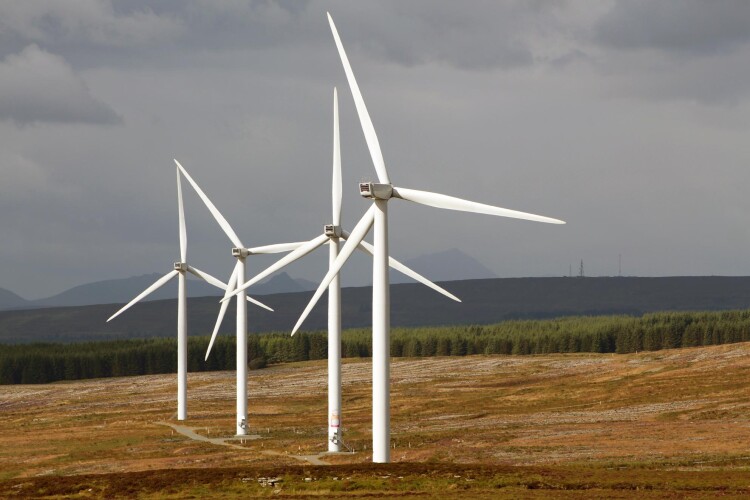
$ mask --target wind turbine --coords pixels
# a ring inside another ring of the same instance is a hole
[[[341,227],[342,183],[337,91],[334,87],[333,124],[332,223],[324,225],[324,233],[305,243],[299,243],[296,249],[233,291],[228,288],[222,303],[222,307],[226,306],[232,295],[248,288],[273,273],[313,251],[327,242],[329,245],[329,266],[332,266],[338,256],[340,239],[348,239],[351,235]],[[341,424],[341,290],[339,278],[336,274],[328,287],[328,452],[341,452],[342,437]],[[455,296],[395,259],[389,257],[389,266],[456,301],[461,301]],[[365,241],[360,241],[356,248],[372,257],[374,248]],[[218,329],[218,325],[214,332],[209,348],[209,352]]]
[[[397,187],[392,184],[388,175],[376,133],[332,18],[328,13],[328,19],[354,101],[366,141],[378,178],[378,183],[359,183],[359,189],[361,196],[373,200],[373,204],[357,224],[295,326],[292,334],[297,331],[325,289],[333,280],[345,262],[368,231],[374,224],[373,302],[372,306],[373,316],[372,336],[373,361],[373,462],[386,463],[390,462],[390,357],[390,303],[387,265],[388,247],[388,201],[393,197],[433,207],[557,224],[564,224],[562,220],[487,205],[431,192]]]
[[[236,283],[244,282],[246,264],[245,259],[248,255],[257,254],[286,252],[298,247],[302,242],[280,244],[251,248],[246,248],[227,221],[203,191],[179,162],[175,159],[175,163],[179,169],[195,190],[221,228],[235,246],[232,249],[232,255],[237,259],[236,264],[225,288],[225,298],[235,289]],[[236,411],[237,415],[236,424],[236,436],[247,435],[247,314],[246,299],[251,300],[243,290],[235,294],[237,298],[236,327],[236,376],[237,394]],[[215,326],[205,359],[207,359],[229,302],[225,301],[221,307],[219,317]],[[269,307],[253,301],[262,307],[272,311]]]
[[[181,185],[180,171],[176,170],[177,182],[180,250],[180,261],[174,263],[174,269],[159,279],[110,317],[107,322],[117,317],[132,306],[158,289],[176,276],[178,276],[178,319],[177,323],[178,343],[178,388],[177,392],[178,408],[177,416],[178,420],[184,420],[188,417],[186,404],[187,396],[187,321],[186,272],[189,272],[199,278],[225,291],[227,286],[216,278],[192,266],[187,263],[187,241]],[[248,300],[267,308],[265,305],[248,297]]]

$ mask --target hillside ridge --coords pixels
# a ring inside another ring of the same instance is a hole
[[[672,277],[650,278],[611,277],[607,278],[509,278],[445,282],[441,285],[462,299],[461,303],[454,302],[419,284],[394,284],[391,293],[391,318],[393,326],[418,326],[468,324],[489,324],[511,319],[549,318],[562,316],[619,314],[640,315],[647,312],[746,309],[750,303],[750,277]],[[176,301],[171,299],[140,303],[112,322],[106,324],[106,319],[119,308],[120,304],[10,311],[0,311],[0,342],[71,341],[173,336],[175,331]],[[313,292],[269,294],[262,300],[276,311],[272,313],[253,306],[249,308],[249,332],[290,331]],[[345,288],[342,294],[342,323],[344,328],[367,327],[371,324],[371,287]],[[188,300],[188,335],[208,335],[212,330],[219,308],[218,297],[195,297]],[[327,301],[324,295],[303,325],[304,330],[324,330],[327,325]],[[231,332],[234,328],[234,315],[230,312],[225,319],[220,332]]]

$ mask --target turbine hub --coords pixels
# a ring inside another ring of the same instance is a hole
[[[244,248],[238,248],[234,247],[236,248],[232,248],[232,256],[239,258],[243,258],[248,256],[250,253],[248,249]]]
[[[387,200],[391,198],[393,194],[393,186],[390,184],[381,184],[369,182],[359,183],[359,190],[361,195],[366,198],[374,199]]]
[[[334,237],[339,238],[342,236],[342,230],[341,226],[330,224],[324,226],[324,234],[330,238]]]
[[[179,272],[183,272],[187,271],[188,266],[187,263],[181,262],[175,262],[174,265],[174,270],[181,271]]]

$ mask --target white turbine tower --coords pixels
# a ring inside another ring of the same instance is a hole
[[[374,224],[373,304],[372,348],[373,352],[373,462],[386,463],[390,461],[390,393],[389,389],[390,369],[390,318],[389,285],[387,268],[388,236],[387,202],[394,197],[433,207],[550,223],[565,224],[560,220],[478,203],[436,193],[397,187],[393,185],[388,177],[378,139],[344,49],[330,14],[328,18],[333,35],[355,103],[358,114],[379,183],[360,183],[359,190],[361,195],[373,200],[373,204],[358,223],[295,326],[293,332],[297,331],[325,289],[335,277],[345,262],[368,231]]]
[[[179,170],[176,170],[177,182],[180,249],[180,261],[174,263],[174,269],[159,279],[109,318],[107,322],[115,318],[135,304],[158,289],[176,276],[178,276],[178,319],[177,323],[178,343],[178,384],[177,396],[178,404],[177,418],[184,421],[187,417],[187,322],[186,271],[225,291],[227,286],[219,280],[205,272],[191,266],[187,262],[187,241],[182,194]],[[248,298],[262,307],[267,307],[260,303]]]
[[[339,253],[339,240],[349,238],[350,234],[341,227],[342,187],[337,93],[334,87],[333,163],[332,198],[332,223],[324,225],[324,233],[306,243],[298,244],[299,247],[233,291],[228,288],[221,305],[226,306],[233,293],[239,293],[273,273],[320,247],[325,243],[329,243],[329,266],[333,265]],[[340,452],[342,443],[341,414],[341,290],[339,278],[337,274],[328,286],[328,446],[329,452]],[[458,298],[396,260],[389,257],[389,266],[456,301],[461,302]],[[360,241],[357,248],[367,254],[373,256],[373,247],[364,241]],[[213,331],[215,337],[217,329]]]
[[[235,289],[237,283],[245,282],[245,259],[248,255],[257,254],[286,252],[296,248],[303,243],[286,243],[253,248],[246,248],[227,221],[203,191],[176,159],[175,163],[209,210],[221,228],[235,246],[232,250],[232,254],[237,260],[236,264],[225,289],[225,297]],[[237,395],[236,410],[237,414],[236,425],[236,435],[241,436],[247,434],[247,328],[247,314],[246,299],[250,301],[243,289],[236,294],[237,299],[236,328],[236,383]],[[229,302],[225,302],[220,309],[220,314],[213,332],[206,356],[207,359]],[[272,309],[253,300],[258,305],[272,311]]]

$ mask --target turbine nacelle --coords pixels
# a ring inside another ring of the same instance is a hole
[[[233,248],[232,249],[232,256],[236,257],[237,258],[243,258],[247,257],[251,253],[248,249],[244,248],[241,248],[235,247]]]
[[[184,262],[174,262],[174,270],[181,272],[185,272],[188,271],[188,264]]]
[[[359,191],[361,196],[372,199],[389,200],[393,195],[393,188],[392,184],[384,184],[369,182],[365,182],[363,183],[359,183]]]
[[[337,238],[341,238],[343,233],[341,226],[336,225],[332,224],[328,224],[324,226],[324,234],[330,238],[336,237]]]

